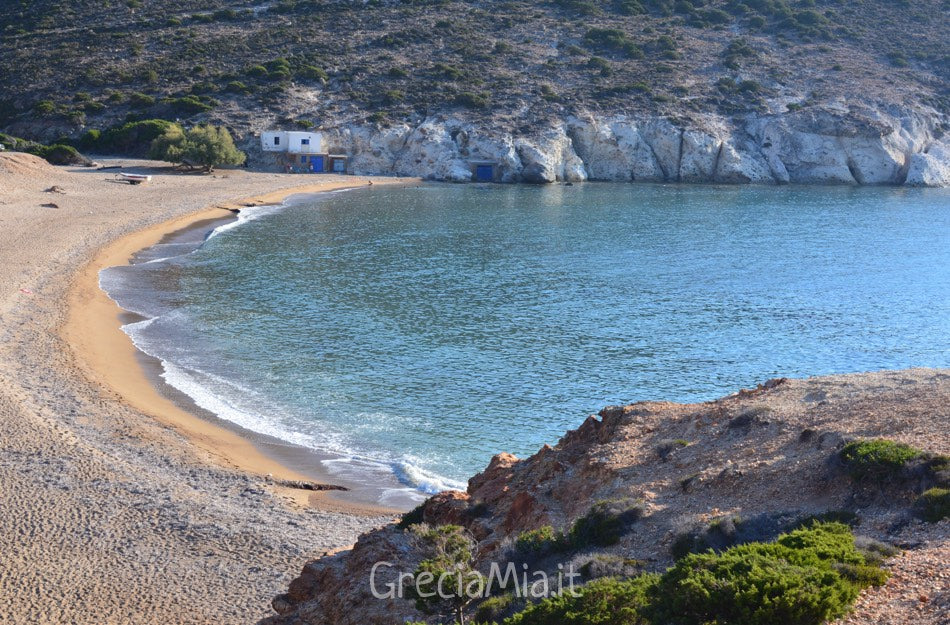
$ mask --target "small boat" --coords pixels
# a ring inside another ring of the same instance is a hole
[[[116,179],[119,180],[128,182],[133,185],[137,185],[142,183],[151,181],[152,177],[151,175],[136,174],[121,172],[116,175]]]

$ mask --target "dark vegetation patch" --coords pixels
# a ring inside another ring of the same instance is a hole
[[[425,502],[423,502],[410,511],[404,514],[401,519],[397,524],[397,528],[405,530],[414,525],[420,524],[423,522],[423,518],[425,507]]]
[[[915,510],[922,519],[929,522],[936,522],[950,517],[950,489],[934,487],[921,494],[915,504]]]
[[[767,417],[771,414],[772,409],[765,406],[754,406],[742,410],[739,414],[730,420],[727,425],[727,428],[732,431],[747,432],[754,426],[768,425]]]
[[[671,554],[674,559],[680,559],[691,553],[702,553],[708,551],[721,552],[736,545],[774,540],[779,534],[826,523],[836,523],[855,528],[860,525],[860,517],[850,510],[831,510],[819,514],[803,515],[794,512],[776,513],[764,513],[744,519],[737,516],[727,516],[716,519],[704,527],[699,527],[679,534],[674,540],[671,546]]]
[[[575,521],[567,537],[572,547],[576,549],[582,549],[588,547],[607,547],[617,543],[633,524],[645,515],[645,509],[643,505],[632,499],[615,499],[597,502],[584,516]]]

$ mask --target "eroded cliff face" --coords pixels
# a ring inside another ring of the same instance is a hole
[[[698,529],[714,527],[716,520],[742,518],[769,540],[782,524],[831,511],[856,514],[861,533],[932,554],[946,549],[948,520],[935,527],[914,519],[911,507],[918,491],[931,487],[915,476],[911,485],[898,486],[853,481],[841,466],[838,453],[848,439],[888,438],[939,454],[950,453],[950,370],[912,370],[794,380],[779,379],[716,401],[689,405],[652,401],[606,408],[560,440],[524,460],[503,452],[493,458],[484,472],[470,479],[466,492],[446,491],[429,499],[418,513],[429,526],[463,525],[478,543],[478,568],[485,571],[491,562],[512,562],[512,545],[520,532],[548,525],[563,531],[603,501],[636,501],[639,517],[615,545],[601,549],[581,549],[563,556],[575,569],[593,571],[608,561],[634,563],[643,570],[661,570],[670,564],[676,538]],[[377,590],[398,582],[399,572],[411,573],[425,556],[410,531],[390,524],[362,536],[351,549],[309,562],[286,593],[272,602],[278,615],[264,621],[268,625],[387,625],[428,618],[408,599],[374,597],[369,579],[375,563],[389,563],[376,572]],[[943,610],[934,602],[916,622],[930,622]],[[927,547],[922,537],[935,532],[944,538]],[[868,625],[876,620],[848,621]]]
[[[349,155],[351,172],[358,175],[401,175],[441,181],[463,182],[472,181],[474,161],[494,163],[496,181],[538,183],[586,181],[715,183],[726,184],[834,184],[950,186],[950,146],[942,132],[944,121],[937,112],[906,109],[885,110],[852,106],[803,110],[779,115],[750,114],[734,120],[711,115],[690,120],[581,114],[517,135],[457,118],[431,117],[414,126],[405,123],[382,128],[374,125],[349,125],[325,129],[324,136],[330,151]]]

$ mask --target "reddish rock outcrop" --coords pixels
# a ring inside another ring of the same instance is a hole
[[[879,538],[913,543],[915,532],[925,531],[909,515],[914,493],[856,485],[833,460],[847,439],[886,437],[940,454],[950,453],[950,371],[913,370],[796,380],[771,380],[750,391],[743,391],[713,402],[685,405],[652,401],[606,408],[563,437],[559,443],[523,460],[504,453],[494,456],[485,471],[471,478],[466,492],[443,492],[427,501],[421,515],[427,524],[462,524],[479,542],[480,563],[503,560],[519,532],[549,524],[563,532],[600,500],[629,500],[637,503],[638,519],[617,545],[605,550],[626,559],[647,562],[653,570],[669,565],[671,541],[681,532],[724,516],[792,519],[833,510],[851,510],[860,513],[862,531]],[[373,598],[368,581],[374,564],[383,560],[393,564],[380,579],[390,583],[397,571],[412,572],[422,556],[410,533],[391,526],[364,535],[351,550],[309,563],[287,593],[273,602],[280,615],[266,621],[267,625],[387,625],[423,617],[409,600]]]

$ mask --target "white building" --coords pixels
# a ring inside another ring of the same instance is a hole
[[[318,132],[290,131],[266,131],[261,134],[262,149],[266,152],[283,152],[293,154],[323,154],[322,134]]]

